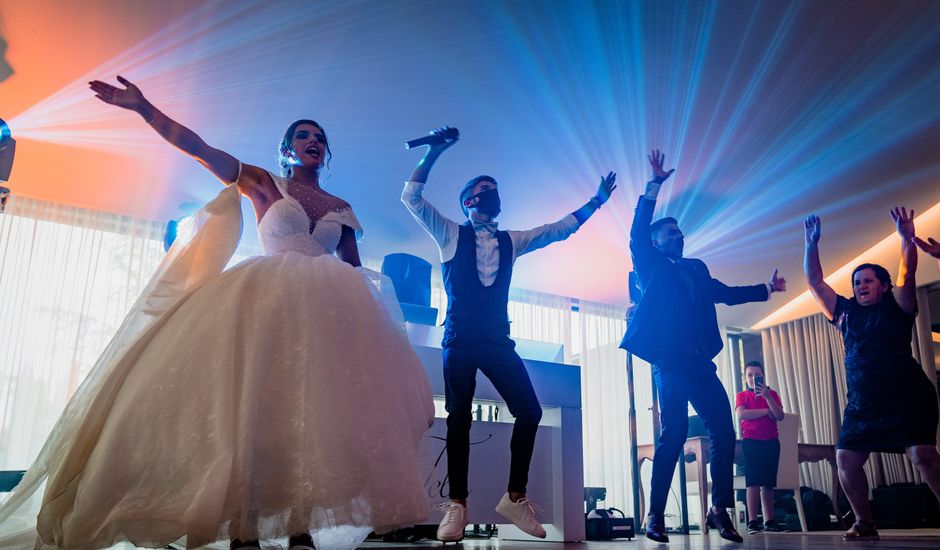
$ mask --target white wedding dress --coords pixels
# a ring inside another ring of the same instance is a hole
[[[223,272],[241,234],[240,196],[233,184],[192,218],[99,362],[73,397],[27,476],[0,507],[0,548],[103,548],[125,541],[138,546],[161,547],[177,540],[193,548],[232,538],[272,540],[312,529],[318,548],[353,548],[369,533],[424,521],[430,511],[420,470],[419,446],[434,414],[430,390],[423,368],[407,341],[388,281],[375,272],[354,268],[333,256],[344,224],[360,233],[359,223],[348,207],[319,218],[311,234],[308,214],[287,192],[286,181],[272,175],[284,198],[274,203],[257,226],[266,256],[251,258]]]

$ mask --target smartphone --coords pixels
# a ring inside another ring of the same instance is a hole
[[[755,392],[759,394],[762,390],[762,386],[764,385],[764,380],[763,375],[756,375],[754,378]]]

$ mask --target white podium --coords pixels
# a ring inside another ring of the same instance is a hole
[[[517,350],[524,361],[544,413],[537,435],[529,476],[528,497],[545,511],[538,514],[546,530],[548,542],[581,542],[585,535],[580,372],[577,367],[557,362],[534,359],[533,356],[558,360],[559,355],[552,350],[558,346],[541,346],[536,342],[517,341]],[[501,405],[497,421],[474,421],[470,435],[471,445],[468,508],[470,524],[499,524],[499,539],[536,540],[506,521],[493,510],[506,489],[509,472],[512,419],[500,396],[484,375],[478,374],[474,400]],[[438,417],[429,433],[424,455],[426,485],[432,508],[429,521],[438,522],[441,516],[436,505],[449,499],[445,445],[446,420]],[[407,331],[413,347],[423,363],[435,398],[444,398],[441,343],[443,328],[407,323]]]

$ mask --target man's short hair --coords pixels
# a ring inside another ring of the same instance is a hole
[[[748,361],[745,366],[745,369],[749,367],[751,367],[760,368],[762,373],[764,372],[764,368],[761,362],[756,360],[751,360],[753,361]]]
[[[480,175],[468,181],[464,186],[459,195],[460,206],[465,216],[468,216],[468,210],[464,205],[464,201],[472,195],[472,190],[476,184],[482,181],[487,181],[491,182],[495,185],[498,185],[496,181],[493,177],[486,175]]]
[[[650,227],[651,234],[655,235],[658,230],[664,226],[668,224],[673,224],[678,225],[678,221],[672,217],[666,217],[658,220],[652,223]]]

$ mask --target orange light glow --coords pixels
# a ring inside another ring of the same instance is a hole
[[[825,280],[839,295],[852,296],[851,272],[857,265],[867,262],[883,265],[896,277],[900,254],[899,238],[896,233],[892,233],[870,248],[833,272]],[[807,290],[752,326],[752,330],[758,330],[817,313],[819,309],[809,290]],[[915,225],[918,236],[940,236],[940,202],[922,214],[915,217]],[[918,263],[918,277],[920,281],[936,280],[938,276],[938,263],[931,258],[921,254]],[[823,258],[827,247],[835,248],[839,243],[827,242],[824,233],[820,242],[820,252]]]

